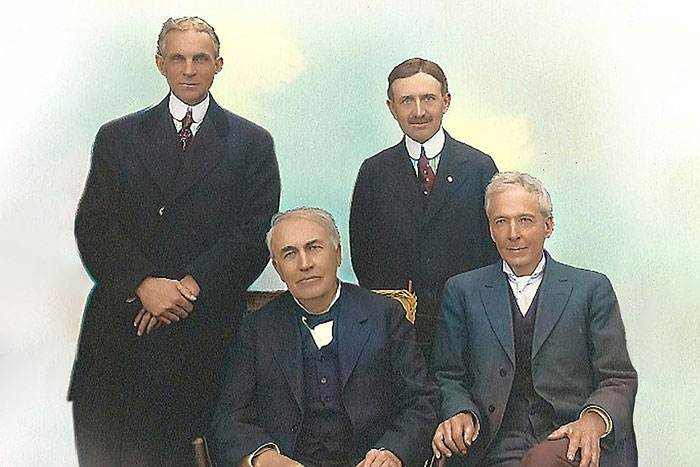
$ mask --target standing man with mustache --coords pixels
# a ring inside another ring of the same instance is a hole
[[[264,234],[279,205],[280,183],[272,137],[266,130],[220,107],[208,91],[223,64],[217,35],[209,24],[195,16],[166,20],[157,39],[156,65],[171,90],[159,104],[107,123],[100,128],[93,145],[91,167],[76,216],[75,233],[81,258],[94,283],[85,310],[69,394],[73,409],[76,444],[80,466],[190,466],[194,464],[192,441],[201,435],[209,419],[216,384],[215,375],[245,306],[245,291],[268,263]]]
[[[489,235],[488,222],[483,211],[484,189],[497,169],[491,157],[451,137],[442,127],[442,119],[449,107],[451,99],[445,74],[437,63],[414,57],[396,66],[389,74],[386,105],[404,133],[403,141],[365,160],[359,171],[353,194],[350,217],[350,240],[352,264],[361,286],[373,289],[406,288],[409,279],[419,300],[415,324],[417,341],[425,353],[429,352],[435,330],[443,286],[448,277],[495,262],[498,256]]]

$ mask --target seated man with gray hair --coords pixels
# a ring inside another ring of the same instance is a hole
[[[609,280],[602,274],[565,265],[554,260],[544,249],[545,239],[551,236],[554,227],[551,198],[540,181],[529,175],[516,172],[503,172],[493,177],[485,192],[485,206],[492,238],[502,259],[498,263],[451,278],[446,284],[432,361],[442,399],[441,423],[434,434],[432,448],[440,466],[449,456],[451,465],[515,467],[579,466],[636,466],[637,458],[632,419],[638,377],[629,359],[618,302]]]
[[[399,303],[351,284],[339,282],[336,275],[341,262],[341,248],[338,230],[333,217],[326,211],[314,208],[298,208],[274,216],[267,239],[273,266],[288,288],[286,292],[245,319],[229,353],[223,376],[226,380],[217,405],[210,433],[212,451],[219,465],[292,466],[413,466],[422,464],[437,419],[435,409],[437,392],[428,377],[424,357],[415,344],[413,328]]]

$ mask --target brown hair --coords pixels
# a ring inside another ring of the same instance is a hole
[[[388,77],[388,82],[387,95],[389,99],[393,101],[393,96],[391,88],[393,82],[397,79],[408,78],[420,72],[428,74],[436,79],[441,85],[441,91],[443,96],[449,95],[447,79],[444,72],[439,65],[429,60],[416,57],[404,61],[396,66],[391,72]]]

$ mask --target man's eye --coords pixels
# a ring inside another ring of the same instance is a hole
[[[181,56],[172,56],[171,59],[171,61],[175,62],[179,62],[183,61],[183,57]]]
[[[292,251],[287,251],[289,252],[284,253],[283,258],[291,258],[296,253]]]
[[[401,105],[402,104],[406,104],[411,102],[411,98],[409,97],[405,97],[400,100]]]
[[[201,62],[200,63],[208,61],[208,58],[205,56],[197,56],[193,59],[197,62]]]
[[[310,246],[310,249],[313,250],[317,250],[322,248],[322,246],[320,245],[314,245]]]
[[[427,101],[431,101],[435,100],[435,96],[431,95],[426,95],[428,96],[425,96],[424,100]]]

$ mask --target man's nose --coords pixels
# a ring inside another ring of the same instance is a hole
[[[424,106],[420,99],[416,99],[415,101],[414,112],[415,116],[420,117],[424,116],[425,111]]]
[[[518,225],[517,221],[511,221],[509,227],[509,239],[513,240],[517,240],[520,236]]]
[[[299,259],[300,261],[299,265],[300,269],[301,270],[305,271],[309,269],[313,266],[311,255],[304,251],[301,251],[299,255]]]
[[[184,74],[188,76],[192,76],[196,73],[196,69],[193,61],[191,60],[186,60],[185,63],[185,67],[183,71]]]

